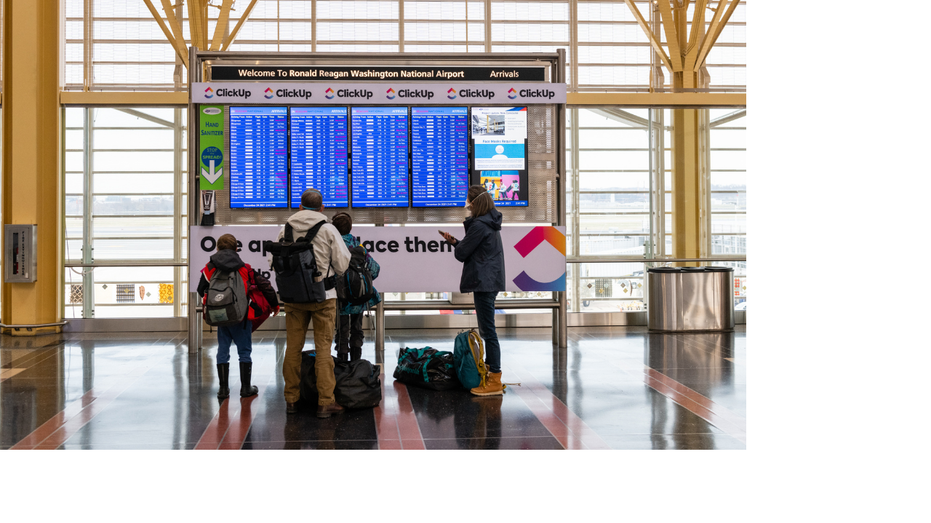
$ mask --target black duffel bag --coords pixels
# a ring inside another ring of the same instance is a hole
[[[339,362],[334,358],[334,373],[336,382],[334,393],[337,403],[347,409],[355,409],[375,407],[381,402],[382,397],[381,382],[378,368],[368,361],[363,359],[349,362]],[[319,398],[314,367],[315,363],[315,351],[303,351],[302,356],[300,391],[301,400],[309,405],[316,406]]]
[[[398,364],[393,375],[395,379],[403,383],[433,390],[448,390],[462,387],[457,377],[454,364],[453,353],[448,351],[439,351],[430,347],[424,348],[401,348],[399,352]]]

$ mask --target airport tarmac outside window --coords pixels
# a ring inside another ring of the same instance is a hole
[[[185,108],[66,108],[65,114],[65,269],[65,318],[174,317],[186,314],[186,272],[181,265],[186,258],[187,224]]]

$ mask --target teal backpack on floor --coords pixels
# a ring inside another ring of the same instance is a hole
[[[481,338],[473,328],[457,335],[455,340],[453,353],[455,370],[459,380],[466,389],[470,389],[484,385],[487,372],[484,362],[484,352]]]

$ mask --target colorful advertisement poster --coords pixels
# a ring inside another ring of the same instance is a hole
[[[224,166],[224,117],[223,106],[200,106],[199,152],[200,164],[200,190],[224,190],[223,170]]]

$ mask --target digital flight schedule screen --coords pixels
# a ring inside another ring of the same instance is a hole
[[[408,189],[409,185],[408,172],[409,161],[408,156],[409,147],[408,142],[409,120],[407,107],[352,107],[351,112],[351,129],[352,207],[409,207]]]
[[[288,203],[288,107],[229,107],[230,127],[229,134],[230,146],[229,179],[231,208],[286,208]]]
[[[323,203],[328,207],[349,207],[348,168],[348,111],[346,107],[291,107],[290,124],[291,208],[300,207],[301,196],[306,188],[313,188],[319,190],[323,197]]]
[[[469,186],[469,165],[468,150],[469,130],[468,109],[464,107],[411,107],[412,207],[460,207],[464,206]]]

